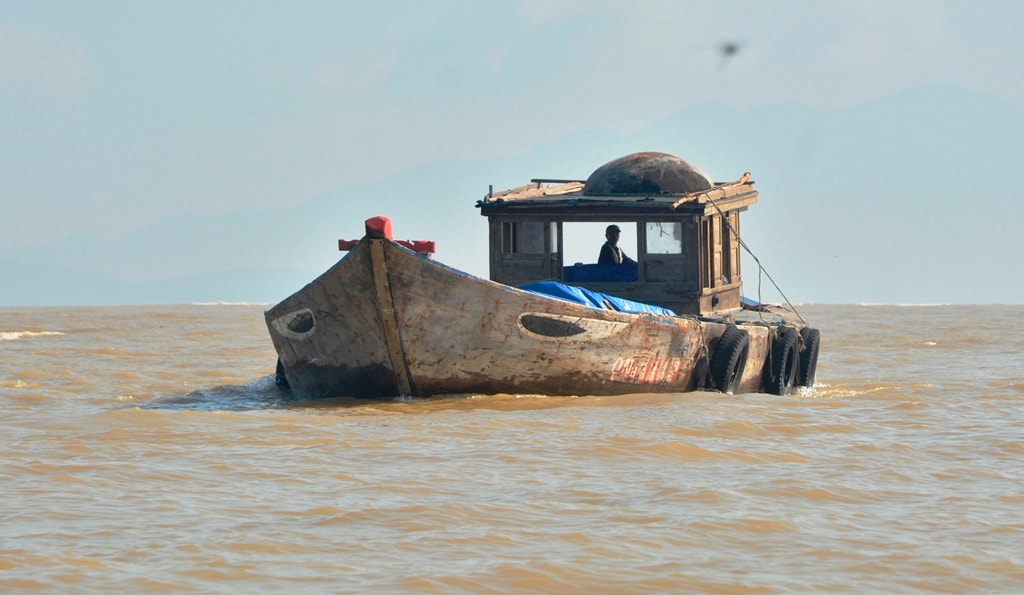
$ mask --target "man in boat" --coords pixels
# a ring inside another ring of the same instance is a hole
[[[635,264],[635,261],[628,257],[617,245],[620,235],[620,229],[617,225],[613,224],[606,227],[606,242],[601,249],[598,264]]]

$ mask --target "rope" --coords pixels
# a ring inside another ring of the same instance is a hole
[[[725,224],[744,250],[752,257],[759,267],[758,288],[758,302],[761,303],[761,273],[768,277],[775,288],[783,298],[788,306],[804,325],[808,324],[799,313],[779,286],[771,276],[754,253],[749,248],[731,224],[729,219],[712,198],[705,192],[703,194],[707,201],[711,203],[721,216]]]

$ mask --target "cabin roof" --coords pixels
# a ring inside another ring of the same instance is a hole
[[[505,214],[555,216],[564,219],[609,216],[629,217],[710,214],[720,211],[743,209],[756,202],[757,193],[747,172],[735,182],[717,183],[698,168],[677,157],[665,153],[643,152],[629,155],[609,162],[596,169],[587,180],[533,179],[529,184],[498,192],[489,192],[477,205],[484,216]]]
[[[533,179],[529,184],[507,190],[489,193],[477,203],[482,215],[525,215],[552,216],[563,219],[610,216],[629,217],[713,214],[722,211],[743,209],[757,202],[757,194],[748,172],[734,182],[710,183],[707,189],[681,193],[599,194],[586,192],[587,182],[576,180]]]

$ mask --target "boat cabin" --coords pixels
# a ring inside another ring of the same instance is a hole
[[[546,280],[555,280],[635,301],[659,305],[680,314],[707,315],[741,309],[741,280],[739,242],[740,214],[758,200],[748,173],[735,182],[715,183],[699,169],[670,154],[645,152],[629,155],[600,166],[587,180],[532,179],[530,184],[499,192],[490,192],[477,205],[489,220],[490,279],[511,286]],[[619,246],[635,262],[620,264],[596,264],[602,241],[601,235],[594,237],[592,262],[565,262],[564,227],[571,223],[615,224],[619,227],[634,226],[636,230],[624,229],[624,235],[636,238],[636,246]]]

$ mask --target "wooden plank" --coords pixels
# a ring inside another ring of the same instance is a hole
[[[414,395],[399,332],[399,327],[394,308],[394,302],[387,273],[387,266],[384,254],[383,240],[370,240],[372,271],[376,289],[376,296],[391,364],[395,377],[396,383],[401,395]]]
[[[719,209],[724,212],[727,212],[745,209],[757,202],[756,194],[748,196],[720,200],[716,200],[713,204],[709,202],[705,203],[703,211],[704,215],[715,215],[719,213]]]
[[[674,254],[670,255],[658,254],[646,255],[643,266],[644,274],[644,279],[646,283],[670,281],[687,281],[692,277],[689,263],[686,254]]]
[[[507,190],[492,194],[485,199],[485,202],[510,201],[542,197],[547,196],[557,196],[582,191],[584,184],[579,182],[565,183],[545,186],[540,183],[534,183]]]

